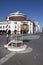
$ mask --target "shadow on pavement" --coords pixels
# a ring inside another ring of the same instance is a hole
[[[23,40],[23,42],[30,42],[32,40]]]

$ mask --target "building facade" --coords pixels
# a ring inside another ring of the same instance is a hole
[[[33,33],[36,33],[38,31],[39,32],[40,30],[39,30],[40,25],[39,24],[35,25],[35,23],[33,24],[33,22],[31,20],[28,20],[26,19],[26,15],[23,14],[17,11],[16,13],[11,13],[11,14],[9,14],[9,16],[6,17],[6,21],[0,21],[0,31],[10,32],[10,33],[13,33],[14,32],[14,33],[18,33],[21,34],[23,32],[23,33],[33,34]],[[39,31],[38,30],[39,30]]]

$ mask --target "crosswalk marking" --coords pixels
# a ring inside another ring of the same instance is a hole
[[[2,65],[4,63],[14,55],[17,54],[15,53],[17,52],[13,53],[12,52],[8,54],[4,57],[0,59],[0,65]]]

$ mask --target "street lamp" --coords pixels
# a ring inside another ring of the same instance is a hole
[[[7,40],[7,45],[8,43],[8,19],[7,22],[7,31],[6,29],[7,36],[6,34]]]

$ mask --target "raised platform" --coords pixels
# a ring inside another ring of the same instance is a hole
[[[8,50],[11,51],[24,51],[27,47],[27,45],[25,45],[18,47],[8,46]]]
[[[22,43],[24,42],[20,41],[17,41],[13,40],[9,42],[6,46],[5,44],[4,47],[8,49],[10,51],[24,51],[27,47],[28,46]],[[8,46],[9,43],[14,43],[10,45],[9,44]],[[17,47],[16,45],[17,43]]]

